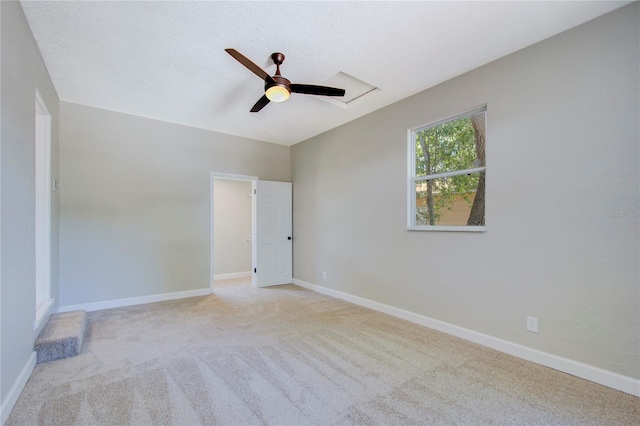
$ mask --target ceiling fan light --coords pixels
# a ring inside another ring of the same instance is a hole
[[[290,91],[286,87],[278,85],[273,85],[266,90],[265,94],[268,99],[273,102],[282,102],[287,100],[290,96]]]

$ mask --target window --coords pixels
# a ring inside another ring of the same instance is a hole
[[[408,151],[409,155],[409,208],[408,229],[415,230],[483,231],[485,224],[486,120],[486,106],[460,115],[409,131]]]

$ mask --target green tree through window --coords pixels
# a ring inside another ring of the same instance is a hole
[[[414,153],[415,169],[412,180],[415,187],[415,225],[452,225],[485,226],[484,194],[485,190],[486,137],[485,110],[474,112],[470,115],[457,118],[413,131],[412,134],[415,139]],[[464,223],[458,223],[464,213]]]

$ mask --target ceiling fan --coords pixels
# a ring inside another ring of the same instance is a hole
[[[332,87],[304,84],[296,84],[281,76],[279,67],[283,62],[285,58],[284,54],[276,52],[271,55],[273,61],[277,68],[275,76],[270,76],[258,66],[235,49],[229,48],[224,50],[247,68],[259,77],[265,81],[265,93],[255,104],[250,111],[253,112],[258,112],[270,102],[282,102],[288,99],[291,93],[299,93],[312,95],[331,96],[344,96],[346,90]]]

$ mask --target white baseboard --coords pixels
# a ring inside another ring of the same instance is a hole
[[[57,310],[58,313],[78,310],[93,311],[129,306],[179,299],[199,296],[203,296],[211,294],[211,288],[207,288],[205,289],[192,290],[158,294],[154,295],[120,299],[82,304],[62,306]]]
[[[230,279],[237,278],[251,277],[253,272],[249,271],[245,271],[247,272],[241,272],[222,274],[215,274],[214,276],[214,280]]]
[[[538,364],[545,366],[636,396],[640,396],[640,380],[576,361],[541,351],[451,324],[388,305],[293,278],[293,284],[323,294],[378,311],[461,338]]]
[[[36,319],[34,322],[34,341],[35,341],[44,327],[50,316],[56,299],[50,299],[50,300],[42,304],[40,308],[36,312]]]
[[[0,425],[4,424],[18,399],[28,380],[36,364],[37,356],[36,352],[32,352],[22,369],[19,375],[0,406]]]

